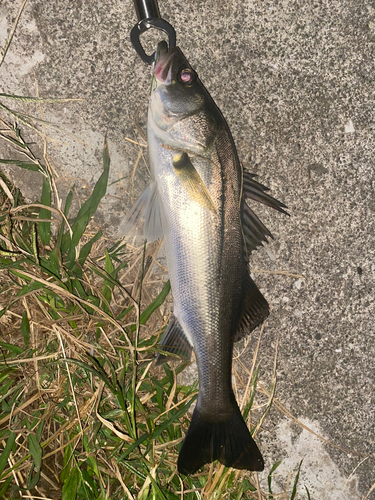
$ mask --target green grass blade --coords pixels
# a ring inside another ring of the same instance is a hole
[[[143,481],[146,481],[147,476],[141,472],[128,461],[125,461],[123,464],[127,469],[131,471],[134,475]]]
[[[79,254],[78,261],[79,265],[82,266],[85,264],[87,258],[91,251],[93,244],[100,239],[102,235],[102,231],[99,231],[96,235],[87,242],[81,249]]]
[[[59,258],[57,254],[56,247],[51,252],[48,259],[44,257],[40,257],[40,266],[43,271],[57,279],[59,284],[62,288],[66,289],[66,287],[61,280],[60,267],[60,263]]]
[[[122,285],[117,281],[117,276],[120,270],[124,267],[126,267],[126,262],[119,264],[121,265],[114,269],[112,263],[110,269],[112,270],[110,275],[106,270],[102,269],[98,266],[88,263],[90,268],[95,274],[103,279],[105,284],[106,285],[110,286],[112,291],[116,286],[120,288],[120,290],[123,289]],[[107,262],[107,254],[105,258]],[[108,253],[109,259],[111,257]],[[106,262],[106,266],[109,264]],[[107,251],[106,249],[106,255]]]
[[[124,243],[120,240],[118,240],[112,247],[108,249],[108,251],[114,261],[121,263],[123,262],[123,257],[125,254],[126,243]]]
[[[111,276],[114,270],[114,267],[107,249],[105,249],[105,271]]]
[[[107,304],[110,304],[112,299],[112,293],[115,287],[114,283],[105,279],[102,290],[102,294]],[[107,249],[105,251],[105,271],[109,276],[113,276],[114,272],[114,267]],[[105,311],[109,313],[109,309],[105,303],[103,303],[102,306]]]
[[[40,165],[38,163],[34,163],[26,160],[4,159],[0,159],[0,163],[3,164],[12,164],[24,169],[36,172],[40,172],[44,173],[41,169]]]
[[[44,288],[44,284],[37,281],[32,281],[32,282],[24,286],[18,291],[17,296],[19,297],[28,293],[39,289]],[[22,278],[23,279],[27,279],[22,274],[12,270],[11,272],[17,276]]]
[[[49,256],[49,270],[59,279],[61,278],[60,269],[61,262],[60,262],[57,248],[55,247],[52,251]]]
[[[77,491],[79,487],[80,481],[80,474],[77,466],[75,466],[70,472],[63,484],[62,491],[62,500],[75,500],[76,498]]]
[[[70,244],[66,257],[67,262],[66,263],[66,267],[71,271],[72,271],[75,265],[76,251],[76,245],[71,238],[70,243]]]
[[[30,489],[34,488],[39,480],[41,470],[42,466],[42,449],[38,440],[37,435],[30,433],[28,436],[28,440],[29,450],[33,460],[34,470],[35,471],[31,470],[27,487]],[[35,475],[33,479],[31,479],[31,475],[34,471]]]
[[[27,349],[29,348],[30,332],[30,327],[28,318],[27,313],[25,310],[22,314],[21,327],[20,326],[21,333],[23,337],[25,345]]]
[[[82,362],[82,361],[70,358],[66,358],[60,361],[62,362],[66,362],[74,364],[86,371],[86,370],[92,373],[102,380],[107,386],[108,387],[114,392],[116,391],[116,387],[114,386],[109,378],[102,369],[100,370],[94,368],[86,363]]]
[[[16,437],[16,433],[12,432],[11,431],[8,438],[5,446],[1,454],[0,455],[0,478],[2,474],[6,465],[10,454],[13,448],[13,446],[15,442]]]
[[[305,485],[305,489],[307,494],[308,500],[311,500],[310,494],[308,489]]]
[[[63,249],[64,251],[68,250],[66,267],[71,270],[74,268],[76,255],[76,247],[84,233],[91,218],[94,214],[101,200],[106,192],[108,180],[110,160],[108,152],[108,146],[106,139],[103,154],[103,171],[93,190],[92,194],[84,203],[80,209],[74,222],[71,228],[72,232],[72,237],[67,232],[64,236],[63,241]]]
[[[169,279],[161,291],[149,306],[141,313],[140,318],[140,324],[143,325],[145,324],[153,312],[161,306],[164,302],[169,293],[170,289],[170,284]],[[132,325],[131,329],[135,332],[136,326],[136,325]]]
[[[59,233],[57,239],[56,247],[60,250],[61,253],[65,253],[68,249],[70,245],[71,237],[69,230],[64,235],[65,223],[64,218],[61,222]],[[66,197],[64,209],[63,213],[67,219],[70,209],[73,198],[73,193],[74,185]]]
[[[252,383],[251,391],[248,402],[247,402],[243,411],[243,417],[245,421],[246,421],[251,408],[252,407],[255,395],[257,382],[258,378],[258,373],[259,367],[256,367],[254,371]]]
[[[91,473],[86,470],[81,468],[80,470],[81,478],[81,484],[80,497],[86,500],[97,500],[97,486],[95,481]]]
[[[196,394],[178,411],[169,419],[165,422],[157,427],[154,432],[152,436],[153,439],[157,439],[166,429],[183,415],[184,415],[191,405],[197,398],[198,395]]]
[[[50,243],[51,227],[51,222],[38,222],[39,235],[43,245],[47,245]],[[49,178],[43,176],[43,183],[41,199],[41,204],[50,207],[51,205],[51,186]],[[51,219],[51,211],[47,209],[43,208],[40,210],[39,217],[41,219]]]
[[[8,136],[6,136],[6,140],[10,142],[16,146],[21,149],[27,150],[28,149],[28,145],[27,143],[23,143],[17,140],[12,137]],[[0,133],[0,137],[4,137],[4,135]]]
[[[271,487],[272,481],[272,475],[274,471],[278,468],[281,463],[281,461],[277,461],[272,467],[268,475],[268,490],[270,495],[269,496],[269,500],[271,500],[275,497],[273,497],[272,486]]]
[[[125,452],[118,458],[117,457],[117,462],[121,462],[123,460],[129,455],[130,455],[135,448],[136,448],[142,443],[149,437],[149,434],[144,434],[139,438],[133,444],[129,446]]]
[[[78,244],[91,218],[94,214],[101,200],[106,192],[109,173],[110,159],[108,151],[108,144],[106,139],[103,152],[103,171],[93,190],[92,194],[88,200],[86,200],[79,211],[75,221],[72,227],[73,236],[72,239],[75,246]]]
[[[13,480],[13,478],[11,475],[4,483],[0,488],[0,498],[2,499],[6,497],[4,496],[7,491],[10,484]],[[9,496],[8,498],[10,498]]]
[[[148,476],[150,479],[154,489],[156,490],[158,500],[167,500],[167,497],[164,495],[159,486],[150,473]]]
[[[302,459],[298,467],[298,470],[295,479],[293,488],[292,493],[290,500],[294,500],[296,496],[297,492],[297,488],[299,479],[301,466],[303,462],[303,459]]]
[[[0,341],[0,347],[4,349],[6,349],[10,352],[16,355],[22,354],[24,350],[18,346]]]
[[[30,259],[26,258],[23,258],[16,261],[6,258],[0,258],[0,268],[1,270],[10,269],[21,269],[22,271],[22,264],[26,263],[30,263]],[[14,253],[15,257],[16,256],[20,254]]]
[[[118,320],[116,321],[119,321],[123,319],[132,309],[133,311],[134,305],[133,305],[131,306],[130,306],[121,312],[116,319]]]

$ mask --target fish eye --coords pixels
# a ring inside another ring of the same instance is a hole
[[[193,71],[189,68],[183,68],[179,73],[179,81],[186,86],[188,86],[192,85],[196,78],[196,75],[194,71]]]

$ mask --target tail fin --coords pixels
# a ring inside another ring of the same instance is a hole
[[[211,421],[205,421],[200,413],[197,405],[193,413],[192,419],[184,441],[180,450],[178,461],[178,471],[186,475],[194,473],[205,464],[213,461],[218,460],[226,466],[241,469],[246,469],[252,471],[261,471],[265,468],[262,456],[245,423],[236,403],[231,418],[225,421],[215,423]]]

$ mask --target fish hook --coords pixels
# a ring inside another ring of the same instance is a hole
[[[150,55],[147,55],[140,42],[140,36],[150,28],[155,28],[164,32],[168,35],[169,45],[169,49],[176,47],[176,34],[174,29],[168,22],[161,18],[160,12],[158,6],[157,0],[134,0],[134,3],[138,21],[131,31],[130,36],[131,41],[136,51],[143,61],[150,65],[154,62],[156,52],[154,52]]]

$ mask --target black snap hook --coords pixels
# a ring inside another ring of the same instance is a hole
[[[146,54],[140,42],[140,36],[146,31],[151,28],[155,28],[164,32],[168,35],[169,50],[176,46],[176,34],[174,28],[166,21],[161,18],[157,2],[157,0],[134,0],[135,9],[137,14],[138,22],[131,31],[130,36],[131,41],[136,51],[143,61],[150,65],[152,64],[155,58],[156,51],[150,55]]]

